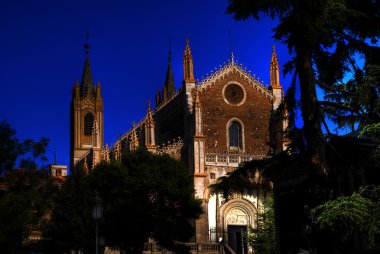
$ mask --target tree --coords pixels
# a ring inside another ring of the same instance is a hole
[[[5,120],[3,120],[0,124],[0,174],[7,171],[12,170],[20,151],[19,150],[19,142],[17,138],[15,136],[15,132]]]
[[[352,249],[350,239],[358,232],[365,234],[370,245],[373,245],[375,236],[380,234],[380,186],[367,186],[362,188],[359,193],[355,193],[350,196],[343,196],[327,202],[313,209],[312,212],[316,217],[318,226],[321,230],[330,234],[336,241],[335,246],[341,244],[340,249],[346,247],[346,249],[341,250],[345,253],[350,253],[348,249]]]
[[[94,187],[105,202],[104,227],[105,232],[112,243],[121,245],[132,252],[140,252],[144,242],[150,237],[158,241],[160,245],[170,248],[174,248],[174,241],[187,241],[193,234],[193,229],[189,221],[198,218],[202,211],[200,200],[194,199],[194,188],[188,172],[182,163],[166,155],[155,155],[143,149],[124,154],[121,164],[100,164],[90,176],[94,181]]]
[[[15,137],[16,133],[7,122],[8,121],[4,120],[0,122],[0,174],[4,174],[2,173],[13,170],[17,161],[20,160],[19,168],[30,169],[35,169],[38,167],[37,160],[46,161],[47,159],[44,155],[48,146],[49,140],[48,138],[42,137],[39,141],[35,141],[32,139],[27,139],[21,142]]]
[[[352,78],[345,82],[339,82],[331,86],[325,86],[325,94],[324,98],[328,101],[321,102],[323,108],[327,115],[333,122],[337,124],[338,128],[344,128],[349,127],[351,131],[360,130],[366,127],[365,126],[380,122],[380,49],[376,48],[369,48],[363,57],[365,62],[362,68],[354,61],[351,62],[351,68],[353,73]]]
[[[46,231],[46,236],[50,238],[52,246],[61,246],[57,250],[61,252],[72,249],[90,251],[94,240],[93,234],[94,230],[94,223],[91,219],[91,198],[97,194],[103,201],[104,211],[103,216],[99,224],[100,232],[105,237],[107,246],[118,246],[130,253],[141,253],[144,243],[150,238],[155,239],[160,245],[170,248],[175,248],[175,241],[186,241],[193,235],[193,229],[190,221],[197,218],[202,213],[201,202],[194,197],[194,188],[190,176],[182,163],[166,155],[154,155],[142,149],[122,155],[122,162],[100,162],[89,175],[85,175],[79,171],[75,171],[65,182],[59,195],[54,208],[51,222]]]
[[[257,228],[251,228],[247,233],[247,243],[252,246],[256,254],[271,254],[275,253],[276,248],[275,215],[274,217],[273,203],[272,199],[268,198],[263,208],[263,211],[259,211],[257,217]]]
[[[54,198],[51,210],[51,219],[48,221],[43,229],[43,236],[48,240],[45,248],[49,249],[49,253],[64,253],[69,252],[72,250],[81,250],[87,253],[93,252],[93,247],[95,244],[94,234],[95,230],[94,222],[92,218],[92,201],[91,199],[95,194],[90,188],[88,181],[88,176],[84,175],[82,171],[78,171],[68,176],[58,193]]]
[[[377,1],[342,0],[338,1],[329,0],[325,1],[308,1],[294,0],[282,1],[278,0],[272,1],[265,0],[251,1],[230,0],[227,12],[234,15],[235,19],[245,19],[252,17],[259,20],[261,13],[278,18],[279,22],[278,26],[274,28],[274,38],[281,41],[287,45],[290,52],[295,54],[293,60],[287,64],[286,71],[293,71],[293,87],[299,80],[301,108],[303,123],[303,133],[309,158],[317,174],[327,176],[328,172],[325,155],[325,143],[321,128],[322,111],[317,98],[316,85],[322,85],[323,81],[328,81],[325,86],[332,86],[337,80],[342,79],[347,70],[347,62],[351,60],[352,53],[361,52],[370,47],[366,41],[368,39],[375,41],[380,34],[379,17],[376,13],[378,12],[380,5]],[[295,109],[287,108],[291,111]]]
[[[46,171],[31,169],[18,169],[7,172],[3,178],[7,186],[7,190],[0,191],[0,252],[9,253],[21,248],[23,241],[27,240],[31,232],[39,230],[45,222],[45,218],[50,208],[52,195],[55,192],[50,175]]]
[[[0,191],[0,252],[9,253],[21,247],[23,241],[27,239],[31,231],[35,230],[41,226],[44,222],[44,218],[50,205],[51,195],[53,191],[51,179],[47,172],[43,170],[37,170],[37,159],[45,160],[44,154],[48,145],[48,138],[41,138],[39,142],[29,139],[22,142],[14,136],[16,133],[4,119],[0,124],[0,180],[3,187]],[[19,159],[20,163],[18,170],[14,168]]]

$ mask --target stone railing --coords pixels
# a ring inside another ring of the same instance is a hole
[[[172,142],[168,141],[165,145],[165,143],[160,147],[159,145],[157,148],[157,154],[167,154],[176,157],[176,156],[180,156],[181,150],[184,144],[183,138],[182,140],[181,137],[178,137],[178,139],[173,139]]]
[[[266,157],[266,155],[264,154],[258,155],[238,154],[232,154],[224,153],[226,154],[220,153],[208,153],[205,155],[206,165],[211,166],[238,166],[240,163],[250,161],[254,159],[262,159]]]
[[[42,236],[41,232],[39,231],[33,230],[35,231],[32,231],[28,237],[22,242],[22,246],[26,246],[40,241],[43,239]]]

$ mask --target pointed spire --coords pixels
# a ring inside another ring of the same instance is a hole
[[[146,118],[146,125],[148,126],[152,126],[154,124],[153,119],[152,113],[151,110],[151,103],[149,99],[148,101],[148,106]]]
[[[92,77],[92,73],[90,65],[89,54],[90,46],[87,41],[84,45],[84,46],[86,53],[85,63],[83,72],[82,77],[81,86],[81,90],[82,96],[88,96],[92,91],[93,81]]]
[[[183,60],[184,77],[184,81],[187,83],[195,83],[193,65],[193,61],[191,52],[189,44],[189,40],[187,37],[186,42],[186,43]]]
[[[151,110],[150,109],[150,101],[148,101],[148,106],[147,113],[145,121],[145,146],[148,150],[149,151],[154,152],[156,148],[155,143],[155,130],[154,121]]]
[[[160,91],[157,91],[156,96],[156,107],[158,107],[161,103],[162,102],[161,93]]]
[[[98,82],[98,83],[96,87],[96,96],[97,98],[101,98],[101,85],[99,81]]]
[[[137,149],[139,145],[139,142],[136,131],[136,127],[135,122],[133,122],[133,126],[132,131],[130,137],[130,150],[132,151]]]
[[[272,48],[273,49],[271,58],[270,69],[270,86],[275,89],[280,89],[282,88],[280,84],[279,75],[279,66],[277,57],[276,52],[276,48],[274,44]]]
[[[163,94],[163,99],[166,100],[170,98],[175,92],[175,88],[174,77],[172,67],[172,63],[171,61],[172,57],[171,53],[171,49],[169,50],[168,59],[168,66],[165,80]]]
[[[108,144],[106,144],[104,151],[103,157],[104,155],[103,159],[107,162],[110,162],[110,158],[109,155],[110,153]]]
[[[87,154],[84,158],[83,165],[83,169],[85,174],[88,174],[88,167],[87,158]]]
[[[115,146],[114,154],[115,160],[116,162],[120,162],[121,158],[121,146],[120,142],[117,142]]]

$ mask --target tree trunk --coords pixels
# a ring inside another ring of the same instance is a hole
[[[321,128],[321,111],[318,103],[316,91],[315,76],[311,61],[311,51],[306,49],[300,44],[295,46],[296,52],[296,70],[299,78],[301,95],[301,101],[303,124],[303,132],[304,132],[307,150],[310,157],[311,163],[316,171],[317,174],[326,177],[328,173],[327,169],[325,153],[325,144],[323,140],[323,134]]]

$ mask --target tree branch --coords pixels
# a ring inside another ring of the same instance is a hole
[[[359,115],[361,115],[359,110],[357,109],[353,109],[347,106],[340,105],[336,103],[328,101],[318,101],[318,104],[323,107],[324,106],[332,107],[337,108],[351,112],[355,113]]]

